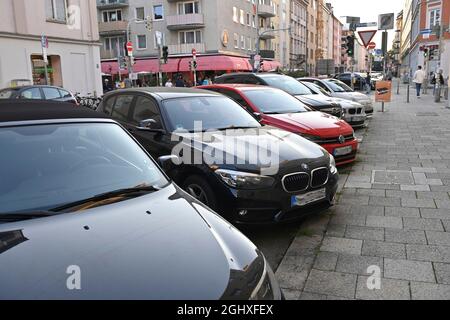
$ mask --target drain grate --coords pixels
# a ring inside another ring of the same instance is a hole
[[[420,112],[415,115],[418,117],[428,117],[426,116],[432,117],[436,117],[440,116],[436,113],[432,112]]]
[[[372,183],[375,184],[398,185],[414,185],[415,183],[413,175],[411,171],[404,171],[382,170],[373,170],[372,173]]]

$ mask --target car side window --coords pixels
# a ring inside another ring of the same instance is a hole
[[[70,98],[72,97],[71,93],[65,90],[59,89],[59,94],[60,92],[61,97],[66,98]]]
[[[61,97],[59,90],[55,88],[43,87],[45,88],[42,88],[43,91],[46,99],[49,100],[51,100],[60,99]]]
[[[241,95],[233,91],[229,90],[224,90],[221,92],[239,104],[243,107],[248,111],[252,113],[255,111],[251,108],[251,107],[245,100]]]
[[[32,89],[27,89],[23,91],[20,95],[20,98],[25,99],[42,99],[41,93],[39,88],[30,88]]]
[[[116,98],[112,113],[112,117],[117,120],[127,122],[129,121],[129,114],[131,107],[132,102],[134,97],[131,95],[121,95]]]
[[[115,96],[106,100],[103,105],[103,112],[108,115],[112,115],[111,114],[115,100],[116,97]]]
[[[250,84],[259,85],[262,83],[255,77],[249,76],[251,77],[245,77],[243,83],[246,84]]]
[[[232,83],[236,83],[237,80],[236,77],[226,77],[223,82],[224,83],[230,83],[228,84]]]
[[[327,86],[325,86],[322,82],[318,81],[314,81],[314,85],[315,84],[319,86],[323,89],[328,92],[330,92],[330,91]]]
[[[140,97],[137,97],[134,109],[132,113],[132,119],[133,123],[138,124],[142,121],[152,119],[156,121],[157,123],[153,129],[162,129],[162,120],[160,112],[158,107],[155,101],[146,97]]]

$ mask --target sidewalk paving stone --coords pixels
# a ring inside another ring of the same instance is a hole
[[[402,218],[394,217],[390,217],[382,216],[384,217],[372,216],[368,216],[366,220],[366,226],[371,227],[387,228],[398,229],[402,229],[403,225]]]
[[[385,241],[394,243],[411,244],[420,244],[425,245],[427,244],[427,240],[425,235],[425,231],[421,230],[405,230],[385,229]]]
[[[369,277],[365,276],[358,276],[358,280],[356,294],[356,299],[367,300],[410,300],[409,282],[407,281],[396,280],[381,278],[381,286],[379,290],[375,289],[371,290],[368,288],[367,283]]]
[[[431,262],[422,262],[406,260],[400,260],[384,259],[384,277],[393,279],[404,280],[416,281],[423,282],[436,282],[434,274],[433,266]]]
[[[450,232],[427,231],[426,231],[427,240],[429,245],[441,245],[450,246]]]
[[[337,260],[336,271],[338,272],[354,274],[363,275],[370,275],[368,272],[368,268],[371,266],[378,266],[383,273],[383,258],[377,257],[372,257],[356,255],[344,254],[340,254]]]
[[[416,282],[411,282],[411,289],[412,299],[417,300],[450,300],[450,285],[435,284]]]
[[[343,238],[325,237],[323,241],[322,245],[320,249],[321,251],[330,252],[342,253],[357,254],[361,254],[362,246],[363,242],[362,240],[358,240]]]
[[[397,217],[401,218],[406,217],[411,217],[420,218],[420,212],[419,208],[404,208],[390,207],[386,207],[385,210],[385,216],[388,217]]]
[[[371,256],[388,258],[399,259],[406,259],[406,250],[404,244],[386,242],[376,241],[364,241],[362,251],[363,256]]]
[[[450,247],[431,245],[421,245],[407,244],[406,247],[407,255],[407,259],[409,260],[428,261],[435,262],[450,263]]]
[[[306,292],[329,295],[336,296],[341,296],[345,298],[349,298],[353,299],[355,295],[355,291],[357,279],[357,276],[355,275],[333,272],[328,272],[316,270],[312,270],[307,281],[304,292]]]
[[[404,226],[405,229],[422,230],[440,231],[444,231],[444,229],[441,220],[437,219],[433,219],[411,218],[403,218],[403,222]]]
[[[384,239],[384,233],[385,233],[383,228],[364,227],[360,226],[347,226],[345,234],[345,238],[355,239],[362,240],[368,240],[383,241]]]
[[[450,285],[450,264],[436,263],[434,263],[434,268],[438,284],[445,284]]]

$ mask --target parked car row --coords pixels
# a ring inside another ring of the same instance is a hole
[[[249,299],[262,300],[283,298],[282,292],[263,254],[232,225],[242,224],[268,224],[292,221],[325,210],[334,204],[339,179],[338,166],[355,161],[358,144],[353,128],[343,119],[355,124],[369,111],[369,104],[359,104],[364,99],[350,91],[333,90],[334,80],[325,80],[326,89],[312,79],[298,80],[278,74],[242,74],[227,74],[217,79],[215,84],[197,89],[174,88],[133,88],[106,93],[96,111],[59,102],[31,100],[27,95],[18,99],[11,94],[0,101],[0,144],[3,156],[0,174],[0,299]],[[82,268],[83,291],[67,290],[65,275],[69,266]],[[26,271],[31,264],[36,265],[32,273]]]

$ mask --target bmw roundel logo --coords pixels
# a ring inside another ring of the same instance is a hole
[[[308,170],[309,168],[309,166],[308,165],[303,163],[301,166],[302,169],[304,170]]]
[[[345,138],[342,134],[340,137],[339,135],[339,142],[340,144],[344,144],[345,142]]]

